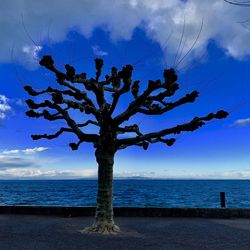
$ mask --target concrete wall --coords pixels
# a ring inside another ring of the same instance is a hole
[[[215,218],[250,218],[250,209],[230,208],[148,208],[126,207],[115,207],[114,210],[114,216],[141,217],[192,217]],[[80,216],[94,216],[95,212],[95,207],[81,207],[47,206],[0,206],[0,214],[22,214],[45,215],[51,215],[71,217]]]

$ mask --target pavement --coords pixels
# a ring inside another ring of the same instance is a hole
[[[177,249],[197,249],[228,250],[233,249],[246,250],[250,250],[250,219],[220,219],[186,218],[150,217],[118,217],[114,219],[121,229],[121,233],[114,235],[81,234],[79,231],[85,227],[91,225],[93,221],[93,217],[68,217],[70,218],[51,216],[19,215],[8,215],[0,214],[0,250],[51,250],[82,250],[95,249],[109,250],[113,249],[120,250],[139,250],[150,249],[154,250]]]

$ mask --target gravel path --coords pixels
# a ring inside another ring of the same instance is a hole
[[[105,236],[80,234],[79,230],[91,224],[94,218],[89,217],[77,217],[67,218],[52,216],[12,215],[0,215],[0,250],[9,250],[16,249],[21,250],[25,249],[40,250],[69,250],[74,249],[78,250],[99,249],[105,250],[114,249],[120,250],[135,249],[141,250],[148,249],[156,250],[173,249],[210,249],[214,250],[218,249],[222,250],[239,249],[239,250],[250,249],[250,219],[212,219],[190,218],[176,218],[120,217],[116,218],[116,223],[121,227],[122,234]]]

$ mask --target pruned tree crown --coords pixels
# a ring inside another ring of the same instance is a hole
[[[55,67],[53,58],[47,54],[41,59],[40,64],[55,74],[58,83],[61,88],[55,88],[49,87],[45,90],[39,91],[34,90],[30,85],[24,87],[28,94],[34,97],[48,93],[51,97],[40,103],[36,103],[29,98],[26,102],[30,109],[25,115],[36,118],[42,117],[50,121],[65,120],[68,127],[63,127],[53,134],[31,135],[34,140],[45,138],[50,140],[58,137],[65,132],[73,133],[77,136],[78,142],[69,144],[72,150],[77,150],[80,144],[84,142],[92,142],[96,148],[106,145],[112,152],[134,145],[143,147],[146,151],[150,143],[162,142],[168,146],[172,146],[176,140],[174,137],[166,138],[168,136],[178,134],[184,131],[193,131],[199,128],[212,119],[221,119],[227,117],[228,113],[222,110],[202,117],[195,117],[189,122],[169,128],[154,132],[143,134],[139,126],[136,124],[125,126],[121,125],[136,114],[155,115],[161,115],[181,105],[194,102],[198,96],[199,92],[195,91],[188,94],[176,101],[170,103],[167,99],[173,96],[180,87],[176,82],[178,78],[174,69],[166,69],[163,73],[163,81],[159,80],[149,80],[146,89],[142,91],[140,89],[140,80],[132,80],[133,65],[125,65],[119,72],[116,67],[112,67],[110,74],[105,76],[105,80],[100,81],[103,65],[103,60],[99,58],[95,59],[96,74],[95,78],[88,78],[86,73],[77,74],[75,68],[67,63],[65,66],[65,72],[60,71]],[[133,99],[125,110],[117,116],[114,116],[114,111],[121,96],[127,92],[131,92]],[[89,119],[83,123],[79,124],[70,116],[69,111],[73,109],[88,115],[93,115],[94,120]],[[85,133],[83,128],[91,124],[99,127],[99,134],[93,134]],[[118,134],[125,134],[134,133],[134,137],[128,136],[128,138],[118,139]],[[105,97],[106,92],[112,92],[112,102],[108,103]],[[92,92],[95,96],[95,102],[89,97],[88,92]]]

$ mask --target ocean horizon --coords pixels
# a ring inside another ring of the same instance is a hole
[[[198,181],[235,181],[233,180],[240,181],[250,181],[250,178],[173,178],[147,177],[139,177],[135,176],[137,177],[114,177],[113,180],[172,180],[181,181],[185,180]],[[91,177],[67,178],[32,178],[28,177],[26,178],[23,177],[19,178],[14,178],[4,179],[0,179],[0,181],[37,181],[35,180],[42,181],[69,181],[88,180],[98,180],[98,178],[96,177]]]

